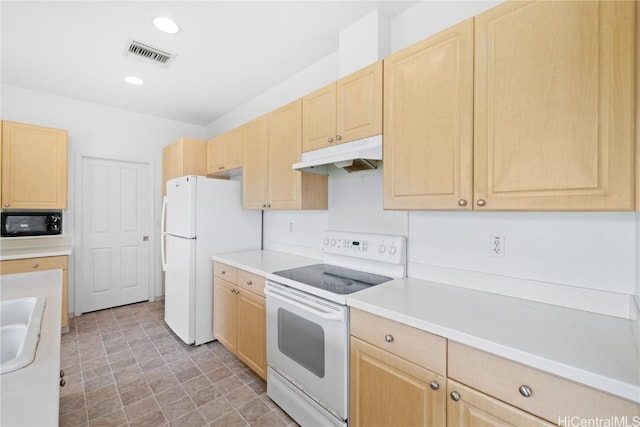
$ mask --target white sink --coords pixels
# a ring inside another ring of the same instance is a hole
[[[46,299],[45,297],[26,297],[0,301],[0,374],[8,373],[25,367],[32,363],[34,359],[39,339],[42,320]]]

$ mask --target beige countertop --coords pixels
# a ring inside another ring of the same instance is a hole
[[[0,426],[58,426],[59,394],[60,345],[62,282],[62,270],[48,270],[47,271],[6,275],[0,278],[0,296],[1,300],[32,296],[46,296],[45,310],[42,322],[41,333],[34,361],[29,365],[19,370],[0,375],[0,407]]]

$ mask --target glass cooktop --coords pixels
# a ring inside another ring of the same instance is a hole
[[[279,276],[331,292],[337,294],[346,295],[392,280],[392,278],[350,269],[326,264],[316,264],[307,266],[274,272],[273,274]]]

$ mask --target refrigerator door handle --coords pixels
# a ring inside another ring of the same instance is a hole
[[[167,201],[167,197],[163,197],[163,202],[161,216],[161,253],[162,271],[166,272],[167,265],[166,258],[166,219]]]
[[[163,201],[161,213],[161,232],[162,234],[166,233],[166,214],[168,202],[167,196],[163,197]]]

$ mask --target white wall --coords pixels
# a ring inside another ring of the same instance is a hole
[[[154,270],[155,274],[152,278],[156,296],[162,295],[162,288],[159,256],[159,222],[162,197],[161,181],[162,177],[162,147],[183,136],[204,138],[204,127],[158,118],[127,111],[2,84],[2,94],[1,116],[3,120],[14,121],[68,130],[69,145],[68,208],[64,213],[64,233],[73,241],[74,251],[79,251],[75,227],[75,162],[76,154],[121,160],[149,162],[153,170],[153,182],[154,230],[152,239]],[[75,279],[70,267],[69,309],[74,310]]]

